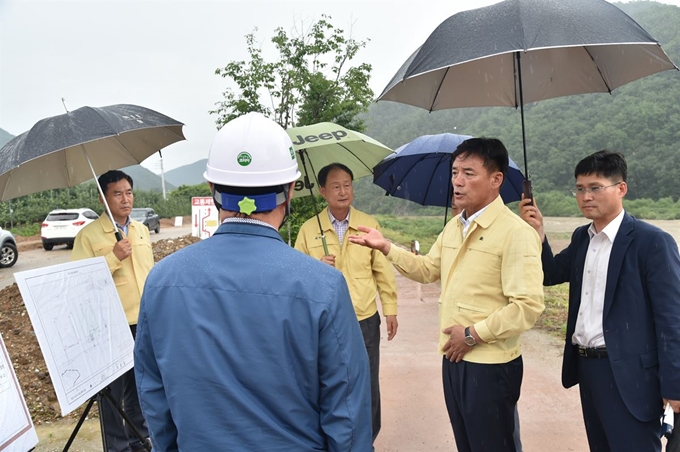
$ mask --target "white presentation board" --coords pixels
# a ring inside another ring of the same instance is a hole
[[[38,438],[22,393],[2,337],[0,337],[0,452],[26,452],[33,448],[38,442]]]
[[[192,236],[203,239],[211,237],[217,229],[219,225],[219,213],[217,208],[216,208],[212,197],[192,197]]]
[[[32,324],[51,377],[63,416],[71,412],[125,372],[133,367],[133,355],[134,341],[112,278],[104,257],[98,257],[16,273],[14,275]]]

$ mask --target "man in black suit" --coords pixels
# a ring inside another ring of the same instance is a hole
[[[658,228],[638,220],[626,213],[623,207],[623,199],[627,192],[627,166],[623,155],[617,152],[599,151],[581,160],[575,168],[576,185],[573,191],[581,211],[592,223],[576,229],[568,247],[554,256],[545,236],[541,212],[529,199],[520,202],[520,212],[523,219],[535,228],[543,240],[542,258],[545,286],[569,282],[569,308],[562,374],[562,385],[567,388],[579,384],[584,421],[591,451],[633,451],[637,452],[660,451],[660,417],[666,403],[670,403],[675,412],[680,412],[680,258],[677,245],[672,237]]]

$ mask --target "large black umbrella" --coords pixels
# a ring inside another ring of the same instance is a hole
[[[184,139],[181,122],[150,109],[134,105],[119,104],[99,108],[83,107],[64,114],[40,120],[28,131],[14,138],[0,149],[0,201],[6,200],[50,189],[72,187],[107,171],[140,163],[154,153],[171,144]]]
[[[439,25],[420,48],[408,58],[377,99],[395,101],[424,108],[430,111],[463,107],[504,106],[520,107],[521,113],[525,174],[528,179],[523,103],[575,94],[607,92],[632,81],[667,69],[677,69],[655,39],[620,9],[602,0],[507,0],[490,6],[455,14]]]

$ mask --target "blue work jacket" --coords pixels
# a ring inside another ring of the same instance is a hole
[[[141,405],[148,425],[155,451],[370,451],[372,447],[369,371],[366,351],[345,280],[340,272],[293,249],[285,244],[276,230],[262,225],[230,222],[221,225],[213,237],[185,248],[165,258],[154,267],[147,280],[142,298],[135,347],[135,372]]]

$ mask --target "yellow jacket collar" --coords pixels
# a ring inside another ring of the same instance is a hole
[[[473,221],[483,228],[488,228],[498,216],[504,210],[505,206],[502,199],[500,195],[499,195],[489,204],[484,212],[477,218]]]

